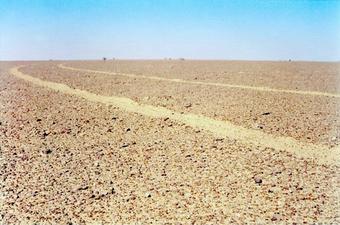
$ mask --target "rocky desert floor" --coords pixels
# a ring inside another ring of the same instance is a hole
[[[289,224],[340,224],[340,177],[339,173],[340,139],[340,63],[294,62],[273,62],[146,60],[134,61],[122,60],[94,61],[0,62],[0,94],[1,212],[0,219],[2,224]]]

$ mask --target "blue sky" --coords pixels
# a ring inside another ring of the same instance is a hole
[[[131,58],[160,58],[169,57],[176,58],[180,57],[196,59],[233,59],[256,60],[281,60],[292,59],[297,60],[340,61],[340,1],[334,0],[251,0],[133,0],[0,0],[0,60],[73,59],[98,59],[102,57]]]

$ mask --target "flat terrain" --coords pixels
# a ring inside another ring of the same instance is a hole
[[[339,163],[340,147],[340,88],[339,63],[293,62],[188,61],[137,61],[111,60],[105,62],[97,61],[4,62],[0,62],[0,82],[1,200],[1,219],[3,224],[24,223],[112,223],[116,224],[139,223],[145,224],[184,223],[211,224],[232,223],[340,223]]]

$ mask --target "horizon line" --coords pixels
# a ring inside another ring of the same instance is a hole
[[[53,61],[240,61],[257,62],[255,61],[262,62],[310,62],[339,63],[340,59],[338,60],[319,60],[297,59],[229,59],[215,58],[217,59],[193,58],[178,57],[174,58],[170,57],[158,58],[114,58],[116,57],[109,58],[105,57],[106,59],[107,60],[103,60],[104,57],[100,58],[93,59],[95,58],[88,59],[90,58],[83,59],[79,58],[69,59],[30,59],[0,59],[0,62],[29,62],[44,61],[48,62]]]

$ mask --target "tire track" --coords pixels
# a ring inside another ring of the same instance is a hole
[[[210,86],[214,86],[230,88],[234,88],[250,90],[256,91],[271,92],[277,92],[294,94],[307,95],[319,96],[332,97],[340,98],[340,94],[336,93],[321,92],[315,91],[304,91],[284,89],[279,89],[267,87],[255,86],[240,85],[221,83],[194,81],[180,79],[164,78],[165,77],[150,76],[131,74],[101,71],[86,69],[82,69],[66,66],[62,64],[59,64],[58,67],[64,69],[75,71],[94,73],[106,74],[119,76],[123,76],[132,78],[147,79],[154,80],[171,82],[188,84],[201,85]]]
[[[235,125],[227,121],[220,121],[205,116],[188,113],[186,114],[182,114],[163,107],[157,107],[149,105],[140,104],[128,98],[111,96],[102,96],[84,90],[74,89],[64,84],[42,80],[18,71],[20,67],[15,67],[10,70],[11,74],[19,78],[30,82],[36,85],[48,88],[55,91],[83,98],[89,101],[111,105],[118,107],[122,110],[129,112],[136,113],[146,116],[157,118],[167,118],[184,123],[192,127],[203,129],[209,131],[218,137],[227,137],[238,140],[244,143],[257,146],[273,148],[277,150],[283,150],[291,153],[298,157],[311,159],[321,164],[334,165],[339,165],[340,154],[340,147],[338,146],[330,149],[324,146],[300,142],[290,137],[279,137],[256,130],[249,129]]]

